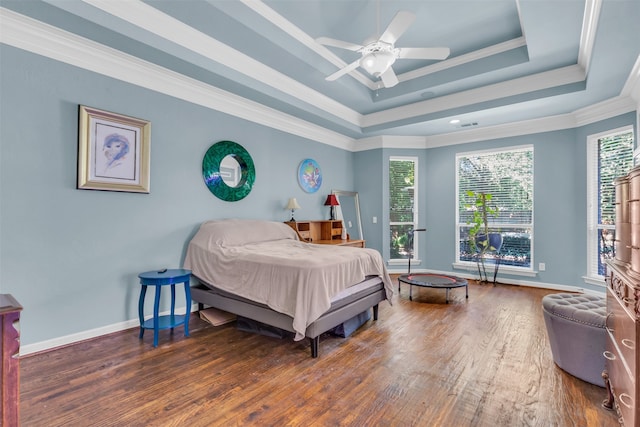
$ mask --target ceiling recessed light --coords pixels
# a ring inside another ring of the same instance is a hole
[[[453,119],[448,123],[452,124],[456,124],[460,123],[460,120],[458,119]]]

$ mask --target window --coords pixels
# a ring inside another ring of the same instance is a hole
[[[468,192],[492,194],[491,202],[498,211],[497,216],[489,217],[489,225],[492,232],[500,232],[503,237],[501,269],[510,267],[531,270],[532,265],[533,207],[533,146],[523,146],[506,149],[456,154],[457,178],[457,250],[457,263],[475,262],[474,252],[470,246],[469,237],[470,222],[475,208],[474,199],[467,194]],[[494,261],[489,256],[486,261],[490,263]]]
[[[417,227],[418,207],[418,190],[417,185],[418,179],[418,159],[413,157],[391,157],[389,163],[389,200],[390,236],[390,260],[407,260],[414,249],[413,258],[418,258],[418,234],[414,235],[412,240],[410,231]]]
[[[605,260],[614,257],[615,211],[615,190],[613,184],[614,179],[626,175],[633,166],[633,131],[631,126],[587,137],[587,175],[588,183],[587,196],[588,204],[587,257],[587,280],[591,279],[600,284],[604,281],[605,267]]]

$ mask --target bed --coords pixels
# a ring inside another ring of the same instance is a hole
[[[296,232],[285,223],[256,220],[227,219],[204,222],[188,244],[184,267],[191,270],[195,282],[191,290],[192,299],[198,303],[200,309],[207,305],[293,333],[296,341],[306,338],[310,340],[312,357],[318,357],[319,335],[372,308],[373,318],[377,320],[379,303],[386,300],[391,303],[393,287],[380,253],[373,249],[314,244],[300,241]]]

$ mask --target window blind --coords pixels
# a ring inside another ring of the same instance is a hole
[[[532,262],[533,218],[533,146],[528,145],[506,149],[466,153],[461,153],[456,156],[458,181],[457,188],[457,220],[458,242],[457,261],[467,262],[475,260],[475,252],[469,241],[470,224],[475,208],[475,197],[468,195],[469,190],[476,195],[480,193],[491,194],[490,206],[498,211],[498,215],[487,218],[491,232],[500,232],[503,237],[501,252],[501,264],[518,268],[531,269]]]
[[[475,198],[468,196],[467,191],[471,191],[475,193],[487,193],[492,195],[491,203],[498,209],[498,216],[489,218],[490,223],[506,225],[516,225],[531,224],[533,219],[533,148],[528,146],[523,148],[500,151],[472,153],[458,156],[458,184],[459,201],[458,212],[461,225],[469,222],[473,213],[471,206]]]
[[[623,176],[629,172],[633,165],[633,135],[631,131],[610,136],[598,139],[598,168],[600,177],[598,186],[599,190],[598,201],[598,223],[604,225],[615,225],[615,189],[613,185],[615,178]]]

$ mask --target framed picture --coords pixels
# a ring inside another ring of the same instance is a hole
[[[150,122],[145,120],[130,117],[81,105],[79,111],[78,177],[77,188],[82,189],[144,193],[150,193]]]

